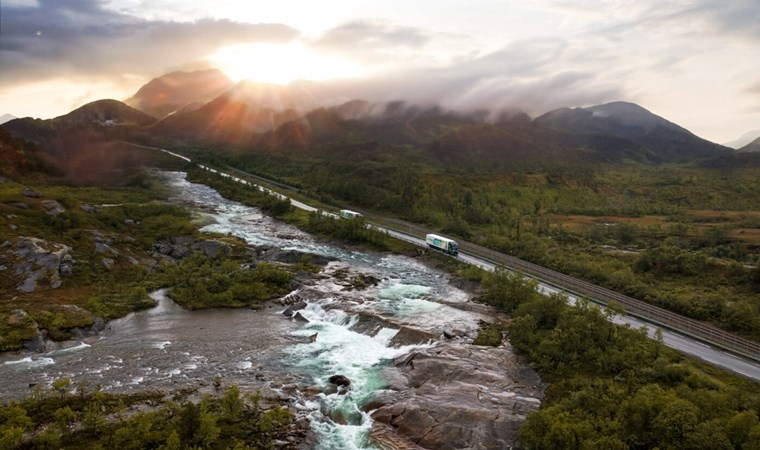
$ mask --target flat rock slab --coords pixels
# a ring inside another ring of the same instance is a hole
[[[416,351],[395,360],[393,366],[386,369],[387,378],[396,380],[391,384],[402,389],[393,394],[385,391],[378,403],[384,403],[372,415],[379,427],[390,426],[411,444],[428,449],[494,449],[509,448],[517,445],[518,429],[529,412],[539,408],[545,387],[537,373],[515,355],[509,347],[493,348],[450,342],[432,348]]]

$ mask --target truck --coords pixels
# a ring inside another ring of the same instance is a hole
[[[343,210],[340,210],[340,217],[341,217],[345,219],[349,219],[360,218],[364,216],[360,213],[353,211],[345,209],[341,209]]]
[[[426,234],[426,241],[429,247],[432,249],[438,250],[453,256],[457,256],[459,251],[459,246],[454,240],[433,234]]]

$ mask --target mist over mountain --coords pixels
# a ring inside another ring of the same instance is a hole
[[[731,148],[738,149],[744,147],[760,137],[760,129],[756,130],[749,131],[743,134],[738,138],[734,140],[724,143],[723,145]]]
[[[219,70],[173,72],[150,81],[129,100],[136,108],[115,100],[103,100],[90,103],[62,116],[47,120],[29,118],[13,120],[2,126],[15,136],[35,142],[51,154],[64,154],[76,143],[110,139],[149,138],[178,139],[242,151],[291,152],[301,153],[332,145],[371,143],[417,147],[431,160],[443,163],[491,168],[519,164],[523,165],[625,163],[652,164],[709,160],[731,154],[732,150],[702,139],[685,129],[633,103],[617,102],[582,108],[559,108],[533,119],[520,110],[493,111],[486,109],[452,110],[433,104],[419,104],[400,101],[374,102],[356,99],[332,105],[322,103],[319,82],[297,81],[285,86],[245,80],[233,85]]]
[[[218,96],[233,86],[233,82],[223,73],[215,68],[190,72],[176,71],[155,78],[143,86],[131,97],[124,102],[131,106],[155,117],[160,118],[177,111],[191,109],[199,107]]]
[[[751,152],[755,153],[760,152],[760,136],[753,141],[737,150],[737,152],[747,153]]]
[[[0,125],[1,125],[9,121],[16,119],[16,117],[10,114],[2,114],[4,115],[0,116]]]

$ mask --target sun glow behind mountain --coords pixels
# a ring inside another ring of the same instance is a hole
[[[298,43],[278,44],[257,44],[241,44],[224,47],[214,54],[208,57],[212,64],[235,81],[246,79],[283,85],[298,79],[317,81],[360,76],[362,71],[358,66],[344,59],[329,55],[317,54],[308,50]]]

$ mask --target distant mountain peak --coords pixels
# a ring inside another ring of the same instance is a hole
[[[133,107],[156,117],[160,118],[194,104],[203,104],[213,99],[233,86],[232,81],[223,73],[216,69],[205,69],[190,72],[180,71],[175,71],[153,79],[140,88],[136,93],[124,102]]]

